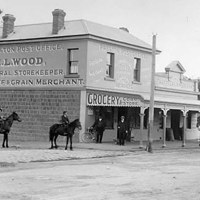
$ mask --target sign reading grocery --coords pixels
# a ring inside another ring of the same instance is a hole
[[[137,107],[141,106],[142,103],[141,100],[133,97],[126,97],[114,95],[105,94],[93,93],[87,93],[87,105],[90,106],[114,106],[131,107]]]
[[[66,63],[65,59],[61,59],[61,52],[65,49],[61,44],[49,43],[45,44],[40,45],[13,45],[0,47],[0,87],[19,87],[24,86],[22,87],[37,86],[45,87],[52,86],[82,86],[85,84],[83,79],[71,77],[65,77]],[[66,53],[64,51],[64,56]]]

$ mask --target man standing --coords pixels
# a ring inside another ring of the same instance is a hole
[[[105,130],[105,123],[101,115],[100,115],[98,119],[96,120],[92,126],[92,129],[93,127],[96,131],[96,143],[102,143],[103,133]]]
[[[119,140],[119,145],[124,145],[126,136],[128,132],[128,130],[127,125],[125,121],[125,117],[123,116],[121,116],[121,120],[118,125]]]

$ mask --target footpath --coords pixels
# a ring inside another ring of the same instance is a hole
[[[143,148],[139,148],[139,143],[135,142],[129,142],[125,144],[127,145],[121,146],[117,145],[113,142],[114,143],[103,143],[99,144],[93,143],[73,143],[73,151],[65,150],[65,142],[58,143],[59,147],[58,149],[49,149],[51,143],[47,142],[31,142],[9,141],[9,148],[0,148],[0,167],[8,166],[14,164],[18,163],[39,162],[57,161],[61,160],[78,159],[88,159],[106,157],[122,156],[134,153],[148,153],[145,149],[146,143],[143,144]],[[182,141],[166,142],[166,147],[163,148],[162,142],[153,142],[152,147],[153,153],[155,152],[176,151],[180,151],[190,149],[200,149],[199,142],[196,140],[192,141],[187,141],[185,146],[182,148]]]

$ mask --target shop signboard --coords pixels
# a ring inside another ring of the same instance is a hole
[[[87,105],[90,106],[105,106],[122,107],[140,107],[142,104],[141,98],[138,97],[133,95],[125,95],[104,93],[92,92],[87,92]]]

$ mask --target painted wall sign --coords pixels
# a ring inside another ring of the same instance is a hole
[[[126,56],[132,58],[137,57],[141,58],[145,58],[145,54],[144,54],[140,51],[127,50],[127,49],[111,45],[101,44],[99,46],[99,50],[102,51],[108,52],[112,52],[119,55]]]
[[[84,83],[83,79],[70,78],[64,79],[41,79],[37,78],[39,79],[26,79],[28,80],[20,79],[2,80],[0,80],[0,86],[34,86],[83,86],[84,84]]]
[[[180,79],[175,78],[171,77],[169,81],[168,78],[162,77],[156,77],[155,82],[156,86],[161,87],[176,89],[188,90],[189,91],[194,91],[194,82],[190,81],[183,81],[185,80],[180,81]]]
[[[25,87],[32,86],[36,87],[51,86],[67,86],[74,87],[79,86],[84,86],[84,80],[79,78],[64,78],[66,74],[67,62],[67,53],[65,49],[61,43],[44,43],[39,45],[38,44],[16,45],[7,45],[0,48],[0,86],[3,87],[21,87],[21,86]],[[66,55],[66,59],[62,57]]]
[[[141,100],[133,97],[126,97],[114,95],[105,94],[91,93],[87,93],[87,105],[92,106],[112,106],[133,107],[137,107],[141,106]]]
[[[61,45],[62,44],[45,44],[41,45],[23,45],[9,46],[1,47],[0,50],[0,54],[4,54],[21,53],[28,53],[33,52],[50,51],[54,51],[61,50],[63,49]]]

